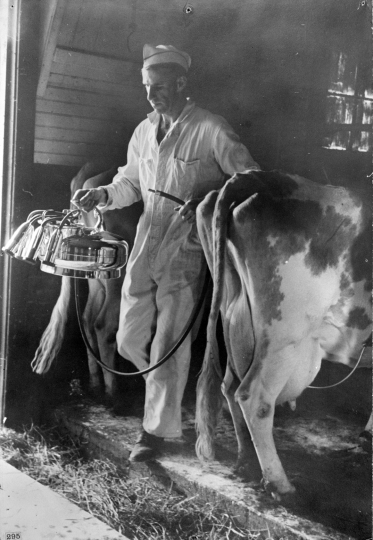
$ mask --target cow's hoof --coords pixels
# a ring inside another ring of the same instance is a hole
[[[263,481],[265,490],[276,502],[286,505],[287,504],[293,504],[296,498],[296,490],[294,486],[288,481],[286,488],[279,489],[274,483],[270,482]]]

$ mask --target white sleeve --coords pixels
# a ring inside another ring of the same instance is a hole
[[[105,187],[108,197],[106,204],[97,206],[103,212],[113,209],[128,206],[140,200],[141,200],[141,193],[139,177],[139,162],[138,139],[138,133],[136,129],[128,145],[127,163],[124,167],[119,167],[117,173],[113,179],[112,183],[106,186]]]
[[[237,172],[244,172],[250,170],[260,170],[260,166],[255,162],[248,150],[240,141],[238,136],[227,122],[225,122],[220,125],[217,135],[213,144],[215,158],[224,172],[225,173],[231,176]]]

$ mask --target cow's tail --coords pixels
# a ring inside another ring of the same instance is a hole
[[[216,334],[216,329],[220,307],[222,302],[226,244],[227,225],[229,206],[224,199],[225,191],[224,187],[217,199],[213,215],[212,230],[212,255],[213,295],[207,329],[207,342],[203,364],[197,385],[196,420],[196,428],[198,436],[196,444],[196,452],[199,459],[204,460],[210,460],[214,458],[214,447],[213,443],[216,425],[223,401],[223,396],[221,391],[222,373],[219,358],[219,352]]]
[[[42,336],[40,343],[31,364],[33,371],[39,374],[47,373],[61,348],[65,333],[65,330],[68,316],[71,286],[71,279],[67,277],[62,277],[62,281],[60,294],[52,313],[50,321]]]

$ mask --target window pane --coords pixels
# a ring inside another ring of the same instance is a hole
[[[335,96],[327,96],[327,122],[330,123],[348,124],[352,123],[353,119],[353,100],[349,100],[343,97]]]
[[[362,123],[365,124],[372,124],[372,102],[367,100],[364,100],[363,103],[363,114]]]
[[[352,150],[357,151],[364,152],[368,152],[370,149],[372,142],[372,136],[371,132],[366,131],[362,131],[362,132],[357,134],[354,141],[353,142],[352,146]]]
[[[326,102],[326,123],[330,126],[323,140],[323,147],[328,149],[353,151],[358,152],[369,152],[372,148],[373,138],[370,129],[372,125],[373,92],[371,78],[368,73],[367,62],[357,59],[355,54],[348,52],[336,52],[333,56],[331,77]],[[330,129],[339,130],[330,134]]]
[[[329,91],[332,93],[342,93],[346,95],[354,95],[355,93],[356,78],[357,72],[357,66],[352,58],[349,59],[346,53],[341,52],[337,54],[334,54],[332,63],[335,66],[332,73]]]
[[[323,148],[339,150],[346,150],[348,147],[350,141],[351,133],[350,131],[340,131],[325,137],[323,141]]]
[[[360,100],[360,98],[357,102],[356,109],[356,114],[355,123],[358,124],[372,124],[372,101],[368,100]]]

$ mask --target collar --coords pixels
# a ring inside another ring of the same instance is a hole
[[[184,108],[179,116],[176,120],[172,125],[172,127],[179,123],[183,122],[191,113],[194,110],[195,106],[195,102],[189,98],[187,98],[187,102]],[[158,127],[160,120],[161,115],[154,111],[150,113],[147,116],[150,122],[158,128]]]

